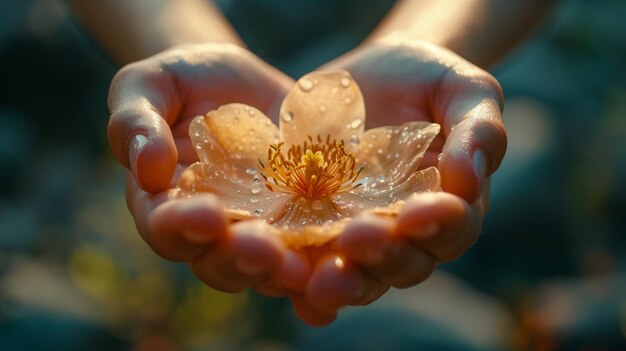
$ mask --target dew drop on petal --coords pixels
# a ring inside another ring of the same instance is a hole
[[[360,139],[356,134],[352,134],[350,138],[350,142],[353,144],[358,144],[360,143]]]
[[[378,154],[382,155],[384,152],[385,151],[381,148],[379,148],[376,150]]]
[[[260,192],[262,188],[260,184],[255,182],[255,183],[252,184],[251,188],[251,192],[254,194],[256,194]]]
[[[248,168],[247,170],[246,168],[246,173],[252,175],[253,175],[257,174],[257,170],[253,168]]]
[[[305,78],[301,78],[298,82],[298,85],[302,91],[307,92],[312,90],[313,88],[314,83],[311,79],[304,77]]]
[[[252,203],[258,203],[259,201],[260,200],[256,197],[252,197],[248,200]]]
[[[409,133],[408,128],[409,127],[406,127],[402,128],[401,136],[405,138],[407,137]]]
[[[290,111],[285,111],[285,112],[281,114],[281,117],[282,121],[288,123],[292,121],[294,117],[292,112]]]
[[[259,216],[263,213],[263,209],[255,209],[253,212],[253,213],[255,216]]]
[[[251,136],[254,136],[255,132],[255,130],[251,128],[248,130],[248,134]]]
[[[347,95],[344,99],[344,103],[346,104],[350,104],[352,102],[352,98],[348,96]]]
[[[351,80],[350,78],[346,77],[345,77],[340,80],[340,82],[341,86],[345,88],[349,87]]]
[[[440,161],[442,157],[442,156],[441,152],[437,157],[438,160]]]
[[[377,181],[380,183],[384,183],[385,179],[385,176],[383,175],[381,175],[377,177]]]
[[[352,128],[356,128],[360,127],[363,123],[363,119],[359,118],[356,119],[354,119],[350,124],[351,129]]]
[[[300,222],[301,225],[306,225],[307,224],[307,220],[306,219],[302,219]]]
[[[202,144],[201,143],[197,143],[196,145],[196,149],[199,150],[203,149],[202,148]]]
[[[195,131],[194,134],[197,138],[198,137],[200,136],[200,132],[199,131]]]
[[[326,105],[322,103],[323,104],[320,104],[318,108],[320,112],[325,112],[327,110],[327,106]]]
[[[322,201],[318,200],[314,200],[311,205],[311,208],[314,210],[320,210],[324,208]]]

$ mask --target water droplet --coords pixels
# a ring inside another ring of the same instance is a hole
[[[457,124],[453,124],[450,129],[450,131],[453,131],[455,129],[456,125]]]
[[[384,152],[385,151],[381,148],[379,148],[376,150],[378,154],[382,155]]]
[[[341,86],[343,86],[345,88],[349,87],[351,80],[350,78],[346,77],[342,78],[341,78],[340,82]]]
[[[202,148],[202,144],[201,143],[197,143],[196,145],[196,149],[201,150]]]
[[[195,137],[199,137],[200,136],[200,132],[199,131],[195,131],[194,133]]]
[[[205,118],[203,117],[205,116],[201,116],[197,118],[196,121],[197,124],[201,124],[204,123]]]
[[[320,210],[324,208],[322,201],[318,200],[314,200],[311,205],[311,208],[314,210]]]
[[[377,177],[377,181],[380,183],[386,182],[385,181],[385,176],[383,175],[379,175],[381,176]]]
[[[350,137],[350,142],[353,144],[359,144],[360,142],[360,138],[355,134]]]
[[[257,174],[257,170],[253,168],[248,168],[247,170],[246,168],[246,173],[252,175],[253,175]]]
[[[406,138],[408,135],[409,134],[408,127],[404,127],[403,129],[402,127],[401,136]]]
[[[306,225],[307,224],[307,220],[306,219],[302,219],[300,222],[301,225]]]
[[[255,132],[255,130],[251,128],[248,130],[248,134],[251,136],[254,136]]]
[[[356,128],[360,127],[363,123],[363,119],[359,118],[356,119],[354,119],[350,124],[351,129],[352,128]]]
[[[304,77],[305,78],[301,78],[298,82],[298,85],[301,89],[302,91],[307,92],[311,90],[312,90],[314,83],[311,79]]]
[[[344,98],[344,103],[346,104],[350,104],[352,102],[352,98],[348,96]]]
[[[258,203],[259,201],[260,200],[256,197],[252,197],[248,200],[252,203]]]
[[[255,185],[256,184],[261,184],[261,182],[259,178],[255,177],[253,181]]]
[[[254,194],[256,194],[260,192],[262,188],[262,186],[261,185],[257,183],[253,183],[251,187],[251,192]]]
[[[437,157],[438,160],[440,161],[442,157],[442,156],[441,152]]]
[[[253,213],[255,216],[259,216],[264,212],[263,209],[255,209],[253,212]]]
[[[327,110],[327,106],[326,105],[322,103],[323,104],[318,105],[320,106],[318,107],[320,112],[325,112]]]
[[[256,110],[252,108],[251,107],[248,111],[247,110],[248,114],[250,117],[254,117],[256,113]]]
[[[281,114],[281,117],[282,121],[288,123],[292,121],[294,117],[293,113],[290,111],[285,111],[285,112]]]

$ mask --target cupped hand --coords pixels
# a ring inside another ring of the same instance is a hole
[[[446,49],[422,41],[400,42],[379,41],[357,49],[322,67],[344,69],[350,72],[362,90],[366,106],[368,128],[386,125],[395,125],[414,120],[435,122],[442,126],[442,131],[432,144],[420,167],[438,166],[442,179],[442,192],[420,194],[407,203],[396,218],[359,217],[349,224],[338,240],[339,251],[327,261],[320,262],[313,270],[305,293],[293,299],[304,319],[321,325],[333,320],[338,308],[347,305],[368,304],[380,297],[389,287],[406,288],[420,283],[430,275],[438,262],[448,262],[458,257],[474,243],[480,233],[482,220],[488,207],[489,177],[498,168],[506,149],[506,135],[502,119],[503,95],[500,86],[493,76]],[[341,260],[341,265],[331,264],[337,259]]]
[[[140,234],[156,253],[169,260],[189,262],[192,269],[199,278],[212,287],[223,291],[236,292],[267,280],[272,269],[282,261],[286,251],[284,244],[263,232],[262,226],[254,222],[245,222],[229,225],[218,200],[211,196],[182,199],[176,198],[174,189],[178,175],[197,158],[188,134],[190,120],[227,103],[238,102],[257,107],[269,116],[276,116],[281,101],[294,82],[244,49],[233,45],[203,44],[175,48],[122,68],[113,79],[109,94],[110,119],[108,133],[110,143],[116,157],[127,169],[127,202]]]

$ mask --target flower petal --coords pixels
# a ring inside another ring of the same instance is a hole
[[[248,175],[247,179],[229,177],[224,170],[207,163],[197,162],[186,169],[179,178],[178,185],[180,192],[180,196],[192,196],[199,193],[214,193],[224,205],[227,214],[231,219],[236,220],[258,217],[265,219],[271,222],[278,218],[282,217],[292,197],[287,194],[268,191],[256,175]]]
[[[385,185],[392,184],[400,184],[417,171],[427,149],[440,130],[440,126],[434,123],[424,122],[407,122],[400,126],[388,126],[371,129],[365,132],[356,155],[356,164],[363,167],[362,176],[363,181],[367,183],[376,181]]]
[[[346,193],[337,194],[332,197],[333,202],[336,208],[345,216],[354,216],[359,213],[366,211],[375,209],[384,212],[396,213],[397,209],[396,203],[405,201],[415,193],[434,191],[439,191],[441,182],[439,172],[436,167],[429,167],[429,168],[415,172],[411,174],[399,183],[395,184],[388,182],[375,180]]]
[[[253,107],[242,104],[228,104],[208,113],[204,116],[198,116],[191,122],[189,133],[196,152],[201,162],[214,165],[228,174],[239,176],[249,173],[259,168],[258,160],[266,160],[269,145],[278,142],[278,128],[262,112]]]
[[[333,240],[339,236],[343,231],[345,227],[352,219],[350,218],[345,218],[335,221],[328,221],[321,225],[308,225],[298,228],[283,227],[277,228],[282,239],[290,247],[296,249],[305,247],[329,245],[329,247],[335,244]]]
[[[365,108],[361,91],[348,72],[339,70],[333,71],[317,71],[303,76],[289,93],[282,104],[280,114],[280,137],[288,146],[302,143],[309,135],[314,138],[319,134],[323,139],[328,135],[337,140],[343,140],[348,151],[355,151],[359,140],[363,132],[365,123]]]

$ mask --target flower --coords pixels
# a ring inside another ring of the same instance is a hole
[[[419,170],[420,163],[428,147],[440,130],[439,125],[426,122],[408,122],[400,126],[379,127],[365,131],[365,110],[363,98],[357,85],[346,71],[317,71],[302,77],[286,97],[281,107],[279,127],[256,108],[241,104],[228,104],[195,119],[190,124],[190,137],[200,160],[184,171],[178,182],[179,196],[192,196],[199,193],[213,193],[224,203],[226,215],[233,220],[263,219],[290,247],[319,246],[331,242],[355,215],[366,212],[378,215],[394,216],[409,197],[418,192],[437,191],[440,187],[440,174],[435,166]]]

